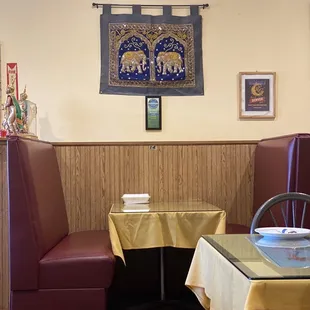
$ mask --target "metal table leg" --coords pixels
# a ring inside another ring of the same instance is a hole
[[[160,249],[160,283],[161,295],[161,299],[162,301],[165,300],[165,282],[164,265],[164,249],[162,246]]]

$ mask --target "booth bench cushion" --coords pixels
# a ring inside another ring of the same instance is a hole
[[[108,288],[112,281],[114,269],[115,258],[112,252],[108,231],[84,231],[82,232],[76,232],[69,235],[64,238],[40,260],[39,264],[40,286],[41,289],[46,289],[87,288]]]

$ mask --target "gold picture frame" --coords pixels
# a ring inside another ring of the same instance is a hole
[[[276,115],[276,72],[239,72],[239,119],[275,119]]]

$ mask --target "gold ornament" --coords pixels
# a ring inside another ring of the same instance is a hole
[[[22,101],[27,100],[28,96],[26,92],[26,84],[23,92],[23,93],[20,94],[20,100]]]
[[[7,84],[6,94],[9,95],[14,94],[15,88],[14,84],[16,79],[16,77],[12,77],[11,79],[11,85],[9,84],[8,86]]]

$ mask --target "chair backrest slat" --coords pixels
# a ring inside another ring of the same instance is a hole
[[[278,224],[271,210],[269,210],[269,212],[272,218],[273,222],[275,226],[278,226]]]
[[[288,226],[288,205],[285,206],[284,207],[282,203],[281,205],[281,210],[282,216],[284,220],[285,225]]]
[[[293,227],[296,227],[296,201],[292,201],[292,215]]]
[[[306,212],[307,202],[305,201],[304,203],[302,215],[301,224],[302,229],[304,226],[304,221]]]

